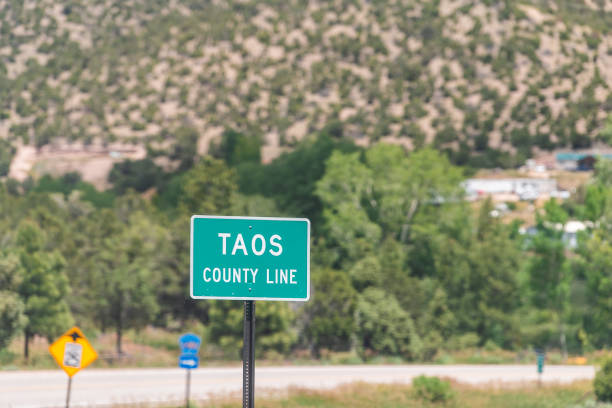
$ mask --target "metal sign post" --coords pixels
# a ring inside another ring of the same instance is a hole
[[[70,402],[71,388],[72,378],[70,375],[68,378],[68,385],[67,389],[66,402],[65,407],[68,408],[69,408]]]
[[[254,364],[255,358],[255,301],[248,300],[244,302],[244,328],[243,351],[243,408],[254,408],[254,380],[255,368]]]
[[[185,405],[186,408],[190,408],[189,407],[190,394],[191,370],[187,370],[186,390]]]

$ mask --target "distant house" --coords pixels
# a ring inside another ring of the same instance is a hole
[[[593,170],[595,166],[595,164],[597,160],[594,156],[587,156],[577,161],[577,169],[581,171],[586,171]]]
[[[605,151],[595,149],[592,150],[561,152],[556,154],[557,167],[565,170],[576,171],[583,171],[592,170],[597,159],[599,158],[612,159],[612,151],[607,150]]]
[[[580,221],[568,221],[564,226],[563,240],[566,246],[572,249],[578,248],[578,232],[586,230],[588,226],[592,227],[593,226]]]
[[[595,226],[592,222],[584,222],[575,220],[571,220],[564,224],[545,224],[548,228],[552,228],[558,231],[564,231],[561,238],[566,248],[575,249],[578,247],[578,237],[579,233]],[[526,235],[530,239],[538,233],[538,228],[535,226],[531,226],[526,228],[524,227],[520,228],[519,232],[524,235]]]
[[[557,184],[556,180],[552,179],[538,178],[502,178],[498,179],[490,178],[475,178],[464,181],[464,187],[468,198],[475,199],[486,196],[508,196],[512,195],[521,200],[535,200],[545,195],[550,196],[554,196],[558,195]]]
[[[551,153],[552,154],[542,154],[535,158],[526,160],[524,170],[535,173],[544,174],[549,170],[555,169],[557,165],[555,155]]]

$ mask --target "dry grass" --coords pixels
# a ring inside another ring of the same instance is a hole
[[[474,408],[522,408],[548,408],[571,407],[593,399],[591,382],[579,382],[568,385],[550,385],[539,387],[535,384],[528,383],[512,388],[476,387],[452,383],[453,398],[445,403],[432,403],[418,398],[410,385],[379,385],[363,383],[350,384],[326,391],[320,391],[292,388],[281,394],[265,396],[256,399],[256,407],[263,408],[315,407],[320,408],[392,408],[433,407]],[[196,406],[204,408],[241,408],[241,400],[237,398],[217,398]]]
[[[156,328],[147,328],[138,332],[130,330],[124,335],[122,349],[125,355],[119,359],[115,350],[116,335],[110,332],[95,334],[86,330],[85,334],[90,342],[99,354],[99,358],[93,363],[92,367],[175,367],[179,350],[177,341],[179,334]],[[52,369],[58,367],[48,352],[49,343],[44,337],[36,336],[30,343],[30,359],[26,362],[23,356],[23,337],[19,335],[0,356],[0,368],[39,369]]]
[[[575,191],[577,188],[588,183],[593,175],[593,171],[574,172],[566,171],[556,171],[552,172],[551,176],[557,180],[559,188],[567,190],[571,192]]]
[[[125,335],[123,341],[124,356],[120,359],[116,359],[114,332],[100,333],[85,329],[85,335],[101,357],[93,363],[92,367],[102,368],[113,367],[176,367],[179,350],[177,340],[180,334],[189,331],[201,334],[204,340],[200,353],[202,366],[235,366],[241,364],[239,350],[231,356],[207,340],[203,326],[196,324],[183,330],[173,331],[150,327],[139,331],[129,330]],[[314,359],[307,350],[296,350],[288,356],[272,353],[263,353],[258,358],[258,366],[307,365],[396,364],[419,363],[407,361],[399,357],[385,356],[372,357],[365,360],[355,352],[322,352],[321,359]],[[470,347],[459,350],[448,351],[440,350],[430,363],[439,364],[535,364],[535,354],[530,350],[510,350]],[[23,336],[15,339],[7,349],[0,352],[0,369],[53,369],[58,368],[49,353],[47,340],[41,337],[35,337],[30,344],[30,359],[27,363],[23,358]],[[609,351],[603,350],[590,352],[578,357],[584,357],[584,361],[572,359],[564,362],[560,350],[549,350],[547,354],[548,364],[597,364],[605,357],[609,355]]]

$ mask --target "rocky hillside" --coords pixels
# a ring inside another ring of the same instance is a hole
[[[338,0],[334,1],[282,0],[0,0],[0,139],[0,171],[8,171],[7,162],[22,146],[111,145],[136,145],[170,164],[185,149],[206,153],[210,143],[229,127],[261,140],[263,160],[269,160],[304,137],[325,127],[363,144],[385,139],[412,148],[428,144],[448,150],[455,162],[482,166],[511,166],[539,149],[588,146],[603,138],[601,129],[612,106],[612,0]]]

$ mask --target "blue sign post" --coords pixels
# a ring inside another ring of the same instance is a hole
[[[191,371],[199,366],[199,361],[198,352],[201,344],[201,340],[197,335],[190,333],[182,335],[179,339],[179,344],[181,351],[178,363],[179,367],[187,370],[185,407],[188,408],[189,406],[190,383]]]
[[[543,372],[544,363],[545,357],[544,353],[538,353],[537,356],[537,368],[538,374],[542,374]]]
[[[537,364],[538,380],[538,385],[541,386],[542,381],[542,377],[546,355],[544,350],[542,349],[536,349]]]

